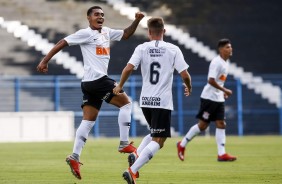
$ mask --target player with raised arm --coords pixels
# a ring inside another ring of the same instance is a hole
[[[42,60],[37,67],[37,71],[45,73],[48,71],[48,62],[55,54],[67,46],[75,45],[79,45],[83,56],[84,70],[84,75],[82,79],[81,86],[83,97],[82,107],[83,111],[83,118],[77,130],[73,148],[73,153],[66,158],[66,162],[70,167],[73,174],[76,178],[81,179],[80,168],[80,155],[88,137],[90,131],[94,125],[103,101],[112,104],[120,109],[118,117],[118,121],[120,134],[120,144],[117,150],[122,153],[130,153],[135,151],[136,149],[129,141],[129,131],[131,120],[131,103],[128,97],[124,91],[120,91],[121,95],[114,95],[112,90],[115,86],[115,81],[108,77],[107,71],[110,58],[110,41],[116,41],[125,40],[132,36],[144,15],[144,14],[138,11],[135,15],[135,19],[130,26],[122,30],[112,29],[107,27],[103,27],[104,19],[104,13],[101,7],[97,6],[93,6],[88,9],[87,14],[87,18],[89,22],[89,28],[81,29],[75,33],[68,36],[58,42]]]
[[[150,41],[137,46],[127,65],[123,70],[119,84],[114,88],[113,92],[118,95],[122,89],[126,81],[129,77],[133,70],[136,70],[140,64],[141,66],[142,80],[142,89],[140,97],[140,105],[144,115],[150,128],[150,134],[144,137],[136,152],[130,154],[128,158],[130,167],[123,173],[123,177],[127,182],[129,184],[135,184],[136,180],[139,176],[139,169],[146,163],[162,148],[167,137],[171,137],[170,127],[171,123],[171,112],[173,109],[172,86],[173,78],[173,73],[175,69],[179,73],[187,87],[185,93],[186,96],[190,95],[192,88],[190,75],[187,70],[189,66],[185,61],[182,52],[176,45],[163,41],[163,36],[165,32],[163,18],[152,18],[148,20],[148,36]]]
[[[205,86],[202,92],[201,97],[201,103],[199,111],[196,117],[199,119],[198,123],[191,127],[183,139],[177,143],[177,150],[178,156],[180,160],[184,161],[184,157],[185,149],[186,145],[197,135],[201,132],[207,129],[211,121],[215,121],[216,128],[216,132],[215,134],[218,152],[217,161],[234,161],[237,159],[236,157],[226,153],[225,149],[226,137],[225,130],[226,126],[225,117],[225,108],[224,103],[226,98],[227,98],[232,94],[231,90],[224,87],[224,84],[227,78],[228,72],[228,61],[232,53],[232,49],[230,40],[226,39],[222,39],[218,41],[218,47],[219,55],[214,58],[211,62],[209,68],[208,77],[208,82]]]

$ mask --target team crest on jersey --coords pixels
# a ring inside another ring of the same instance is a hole
[[[210,114],[209,113],[205,111],[205,113],[204,111],[202,117],[207,120],[208,119],[209,119]]]
[[[102,33],[103,36],[105,40],[109,40],[109,35],[108,37],[107,33]]]

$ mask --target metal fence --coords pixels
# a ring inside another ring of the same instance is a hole
[[[29,111],[61,111],[70,110],[75,112],[76,125],[78,125],[82,116],[80,106],[82,98],[82,94],[80,88],[80,80],[73,76],[43,76],[38,76],[19,77],[5,76],[0,76],[0,111],[7,112],[12,111],[16,112]],[[225,86],[233,90],[233,94],[226,102],[226,117],[228,125],[228,133],[235,134],[240,136],[248,134],[278,134],[282,135],[282,107],[278,108],[264,100],[258,95],[244,87],[239,80],[230,78]],[[192,125],[197,122],[195,116],[198,110],[200,103],[200,94],[204,85],[206,84],[206,76],[193,76],[193,92],[191,96],[187,97],[183,96],[183,88],[181,78],[175,75],[173,87],[174,110],[172,114],[172,125],[179,135],[184,135]],[[118,108],[104,103],[98,117],[93,133],[96,137],[102,134],[107,136],[107,133],[101,133],[104,131],[99,122],[102,121],[113,121],[104,118],[116,118],[118,113]],[[132,101],[139,101],[139,96],[141,89],[142,81],[141,76],[136,76],[132,75],[124,88],[126,92],[132,99]],[[139,136],[137,129],[139,124],[135,114],[133,112],[132,119],[131,136]],[[120,76],[109,76],[118,81]],[[211,124],[211,130],[213,129]]]

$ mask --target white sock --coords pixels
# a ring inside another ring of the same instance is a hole
[[[137,155],[141,155],[140,154],[145,147],[152,141],[152,138],[150,134],[146,135],[148,136],[145,136],[140,144],[137,149]]]
[[[225,129],[222,129],[216,128],[216,136],[215,134],[217,145],[218,151],[218,155],[222,155],[226,153],[225,151],[225,147],[226,139]]]
[[[140,154],[139,156],[133,165],[130,167],[133,173],[136,174],[137,171],[153,157],[160,148],[160,146],[157,142],[153,141],[151,141],[143,150]]]
[[[90,131],[94,125],[95,123],[95,121],[82,120],[81,123],[78,128],[76,132],[76,135],[74,143],[73,152],[74,153],[80,156],[81,154],[82,149],[85,144],[88,137]]]
[[[119,115],[118,116],[118,120],[120,135],[120,141],[123,141],[128,142],[129,140],[129,132],[131,121],[131,111],[132,107],[130,102],[129,104],[123,105],[125,106],[120,107]]]
[[[191,127],[185,136],[182,140],[180,144],[181,147],[185,147],[189,141],[190,141],[201,132],[198,126],[198,124],[195,124],[195,125]]]

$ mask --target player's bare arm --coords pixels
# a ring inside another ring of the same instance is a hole
[[[130,26],[124,29],[124,33],[122,37],[122,39],[126,40],[127,39],[131,36],[133,35],[133,34],[136,30],[139,23],[143,18],[144,17],[144,13],[140,12],[137,12],[135,15],[135,19]]]
[[[209,78],[208,83],[214,87],[224,92],[225,97],[230,97],[228,96],[232,95],[232,91],[231,90],[221,86],[216,82],[214,78]]]
[[[49,52],[41,61],[38,65],[37,67],[37,71],[39,72],[46,73],[48,72],[48,63],[53,56],[65,47],[68,46],[68,43],[63,39],[59,41]]]
[[[191,76],[190,75],[187,70],[185,70],[180,73],[180,74],[184,83],[185,88],[184,90],[184,94],[185,96],[189,96],[192,92]]]
[[[134,68],[135,67],[131,64],[127,64],[127,66],[123,69],[120,80],[119,84],[117,84],[117,86],[113,89],[113,93],[117,95],[121,94],[119,92],[122,90],[123,86],[131,74]]]

